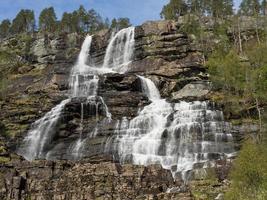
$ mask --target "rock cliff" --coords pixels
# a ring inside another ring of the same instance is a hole
[[[10,75],[6,95],[0,102],[1,147],[0,152],[1,160],[1,169],[0,198],[5,199],[185,199],[191,199],[192,195],[185,188],[181,187],[181,179],[173,180],[171,172],[163,169],[158,165],[143,167],[129,164],[123,165],[118,164],[118,160],[105,151],[103,147],[110,137],[114,136],[116,122],[124,117],[130,120],[137,116],[138,112],[151,102],[142,91],[141,80],[135,75],[140,75],[150,78],[158,88],[162,97],[173,103],[183,101],[200,101],[209,100],[211,87],[206,69],[203,65],[203,57],[193,38],[179,31],[179,24],[172,21],[159,21],[155,22],[148,22],[135,28],[135,38],[134,57],[126,74],[110,73],[99,76],[98,95],[104,99],[94,99],[94,104],[87,104],[83,108],[81,103],[86,102],[86,98],[73,98],[66,105],[59,120],[55,137],[46,148],[49,153],[48,158],[55,161],[46,161],[42,160],[29,162],[15,155],[23,139],[26,135],[32,123],[43,116],[62,100],[67,98],[69,87],[69,79],[70,71],[77,58],[84,36],[75,34],[47,35],[34,35],[29,43],[23,43],[22,39],[11,38],[1,43],[0,49],[10,49],[15,52],[19,49],[27,50],[27,56],[21,57],[23,64],[18,67],[16,74]],[[92,46],[90,51],[91,61],[102,66],[106,49],[112,33],[108,29],[93,36]],[[74,159],[69,152],[69,148],[74,141],[78,140],[81,134],[87,136],[94,128],[98,123],[98,135],[90,139],[84,150],[85,155],[81,161],[68,161]],[[229,166],[221,161],[216,164],[218,172],[227,171]],[[105,123],[106,111],[106,105],[113,118],[109,124]],[[220,111],[220,105],[213,105]],[[83,124],[82,131],[80,124],[83,117]],[[81,117],[81,109],[85,111]],[[201,175],[196,173],[195,178]],[[240,133],[238,129],[234,134]],[[175,192],[170,192],[172,187]],[[92,107],[98,105],[97,109]],[[210,196],[215,197],[216,193]]]

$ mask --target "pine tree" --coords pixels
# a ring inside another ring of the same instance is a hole
[[[61,31],[69,33],[70,31],[71,33],[71,22],[72,14],[70,13],[64,12],[62,18],[60,22],[60,27]]]
[[[241,4],[240,5],[239,13],[242,15],[251,16],[255,16],[259,14],[260,10],[260,4],[259,0],[242,0]]]
[[[262,14],[265,16],[267,13],[267,0],[262,0],[261,9]]]
[[[169,4],[165,5],[162,10],[160,15],[161,15],[162,18],[169,20],[176,20],[181,16],[185,15],[188,10],[188,7],[185,1],[183,0],[171,0]]]
[[[117,25],[117,19],[115,18],[113,18],[111,23],[111,27],[112,29],[116,29]]]
[[[118,29],[120,30],[124,28],[130,27],[131,25],[129,18],[120,18],[116,21],[118,21]]]
[[[98,31],[102,29],[109,28],[106,25],[106,21],[104,20],[103,19],[94,9],[92,9],[88,11],[89,21],[89,32],[93,33],[94,32]]]
[[[40,13],[39,20],[39,28],[41,31],[45,31],[52,32],[56,30],[57,24],[57,20],[55,12],[53,7],[48,7],[50,8],[46,8]]]
[[[200,16],[202,16],[204,13],[203,4],[203,0],[188,0],[187,2],[190,13],[193,14]]]
[[[116,31],[118,31],[122,29],[127,28],[131,26],[130,19],[128,18],[122,18],[116,19],[114,18],[111,23],[111,26],[110,27]]]
[[[0,38],[4,38],[7,37],[10,31],[10,28],[11,24],[9,20],[7,19],[5,19],[5,21],[4,19],[0,25]]]
[[[88,32],[88,26],[89,16],[84,7],[81,5],[78,10],[78,14],[79,26],[81,31],[85,31]]]
[[[18,33],[29,32],[33,32],[35,28],[35,21],[34,12],[33,10],[23,9],[17,14],[17,15],[13,21],[12,20],[11,32],[15,34]]]
[[[213,16],[216,19],[223,18],[225,17],[233,14],[233,0],[222,0],[218,1],[207,1],[204,3],[206,12]]]
[[[71,32],[75,32],[78,33],[82,32],[82,29],[80,25],[80,18],[78,10],[76,10],[72,12],[71,15],[71,25],[70,23],[71,28]]]

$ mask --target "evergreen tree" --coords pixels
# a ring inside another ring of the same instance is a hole
[[[71,27],[71,32],[77,32],[77,33],[81,32],[80,23],[79,14],[77,10],[76,10],[72,12],[71,15],[71,25],[70,23]]]
[[[116,19],[114,18],[111,23],[111,28],[117,30],[115,31],[119,31],[120,30],[131,26],[130,19],[128,18],[122,18]]]
[[[129,18],[119,18],[117,21],[117,26],[119,30],[123,29],[124,28],[130,27],[131,25]]]
[[[9,32],[10,32],[10,28],[11,24],[9,20],[7,19],[5,19],[5,21],[4,19],[0,25],[0,38],[6,38],[4,37],[8,36]]]
[[[111,27],[112,29],[116,29],[117,25],[117,21],[116,18],[113,18],[111,23]]]
[[[239,13],[242,15],[251,16],[255,16],[259,14],[260,10],[260,4],[259,0],[242,0],[241,5],[240,3],[240,8]]]
[[[89,28],[88,25],[89,27],[88,21],[89,23],[89,16],[84,7],[81,5],[78,10],[78,20],[79,26],[81,31],[86,31],[87,33]]]
[[[106,28],[109,28],[110,26],[110,22],[109,18],[105,18],[105,19],[104,23]]]
[[[188,8],[186,2],[183,0],[170,0],[170,3],[164,6],[160,14],[162,18],[169,20],[174,19],[172,20],[177,20],[179,16],[181,16],[185,15],[188,10]]]
[[[225,0],[215,1],[203,0],[203,2],[202,4],[204,8],[204,13],[208,14],[215,18],[215,19],[224,18],[225,16],[232,15],[233,13],[233,0]]]
[[[262,0],[261,7],[261,11],[263,15],[266,15],[267,13],[267,0]]]
[[[39,28],[41,31],[45,31],[52,32],[56,30],[57,24],[57,20],[55,12],[53,7],[48,7],[50,8],[46,8],[40,13],[39,20]]]
[[[102,29],[108,28],[109,25],[106,23],[108,22],[106,18],[106,20],[102,20],[104,19],[93,9],[92,9],[88,11],[89,21],[89,32],[94,33],[92,32],[98,31]]]
[[[11,32],[15,34],[17,33],[30,32],[34,31],[35,27],[35,21],[34,12],[33,10],[23,9],[17,14],[17,15],[13,21],[12,24],[11,28]]]
[[[69,32],[67,33],[71,32],[71,26],[72,14],[70,13],[64,12],[62,18],[60,22],[60,27],[61,31],[65,32]]]
[[[101,21],[101,17],[99,15],[94,9],[90,9],[88,12],[89,21],[88,22],[89,28],[89,32],[94,32],[98,30],[99,30],[99,21]]]
[[[204,7],[204,1],[202,0],[189,0],[187,1],[189,10],[191,14],[194,14],[200,16],[204,15],[205,10]]]

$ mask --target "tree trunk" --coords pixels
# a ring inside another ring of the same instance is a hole
[[[238,25],[238,35],[239,47],[239,51],[241,55],[243,52],[242,41],[241,34],[240,23],[239,18],[237,19]]]
[[[257,139],[258,137],[258,142],[261,142],[262,138],[262,121],[261,110],[260,110],[258,98],[257,97],[255,98],[256,108],[258,113],[259,123],[259,130],[260,128],[258,136]]]
[[[260,46],[260,40],[258,26],[258,16],[256,16],[256,30],[255,28],[256,31],[257,41]]]

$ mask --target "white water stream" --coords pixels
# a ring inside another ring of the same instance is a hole
[[[209,102],[202,102],[198,101],[192,102],[183,102],[172,104],[161,98],[158,90],[151,80],[143,77],[138,77],[141,79],[143,91],[152,102],[147,106],[132,120],[128,120],[125,118],[120,122],[118,122],[116,127],[118,135],[116,141],[118,147],[114,147],[118,152],[121,163],[131,162],[137,165],[161,164],[163,168],[171,170],[174,176],[181,174],[185,181],[188,172],[194,168],[196,164],[202,164],[202,167],[206,167],[209,163],[209,161],[218,159],[233,153],[232,140],[229,124],[224,121],[222,112],[215,109],[214,105],[209,105]],[[105,148],[111,148],[108,144]],[[106,149],[107,153],[110,149]]]

